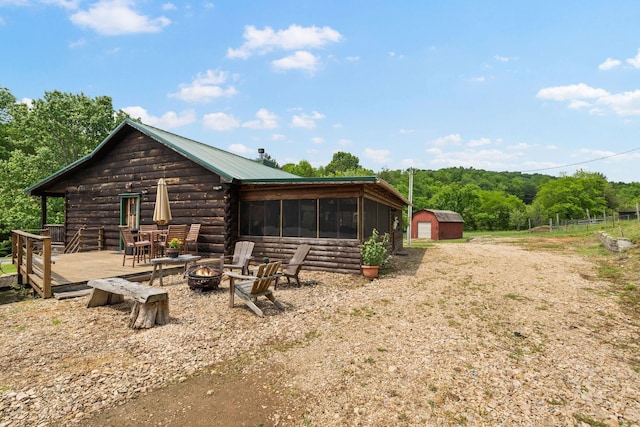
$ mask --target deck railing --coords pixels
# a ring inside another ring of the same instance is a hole
[[[104,227],[81,227],[71,239],[65,247],[64,253],[75,253],[83,251],[103,250],[104,246]]]
[[[18,280],[20,284],[29,284],[42,298],[49,298],[52,296],[51,283],[51,237],[47,235],[38,235],[20,230],[12,230],[12,256],[13,262],[18,271]]]
[[[52,240],[52,244],[65,245],[65,228],[64,224],[46,224],[44,227],[45,230],[48,230],[48,233]]]

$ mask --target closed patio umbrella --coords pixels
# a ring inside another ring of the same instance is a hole
[[[157,193],[153,217],[153,221],[160,225],[166,225],[172,218],[169,202],[167,187],[165,182],[163,178],[160,178],[158,182],[157,189]]]

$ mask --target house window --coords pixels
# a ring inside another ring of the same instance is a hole
[[[332,238],[357,239],[357,198],[349,198],[347,199],[319,199],[319,237],[324,238]]]
[[[285,237],[317,237],[317,199],[304,199],[302,200],[284,200],[282,203],[282,235]]]
[[[389,223],[390,219],[390,211],[388,206],[369,199],[364,199],[364,238],[371,236],[375,227],[381,235],[390,231],[390,227]]]
[[[346,199],[314,199],[241,202],[240,207],[240,234],[251,236],[275,236],[292,237],[358,239],[358,209],[357,198],[348,198]],[[280,219],[283,223],[280,229]]]
[[[280,226],[279,220],[280,218],[280,201],[268,201],[246,202],[241,202],[240,233],[244,235],[263,236],[279,236]]]

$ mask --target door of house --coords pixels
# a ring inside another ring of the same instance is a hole
[[[140,194],[122,194],[120,197],[120,225],[126,225],[130,229],[138,229],[140,222]],[[123,249],[123,243],[120,238],[120,249]]]
[[[431,239],[431,232],[432,224],[429,220],[428,222],[418,222],[417,226],[418,230],[418,234],[417,237],[420,238],[427,239]]]

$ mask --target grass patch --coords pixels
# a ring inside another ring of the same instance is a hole
[[[356,308],[352,309],[349,313],[349,315],[357,317],[371,317],[375,315],[375,311],[371,309],[366,307],[361,307],[363,308]]]
[[[608,425],[603,422],[595,420],[588,416],[582,414],[577,413],[573,414],[573,416],[576,420],[576,421],[584,423],[594,427],[608,427],[606,426]]]
[[[523,296],[511,293],[507,294],[506,293],[505,298],[506,298],[517,301],[527,301],[528,299],[528,298]]]

